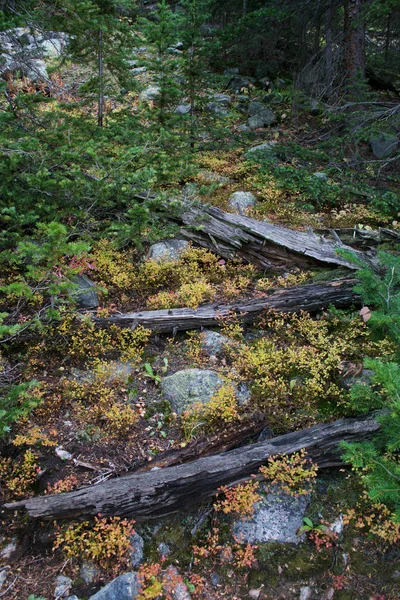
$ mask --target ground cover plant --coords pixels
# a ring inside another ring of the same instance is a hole
[[[400,435],[400,209],[398,177],[399,141],[399,0],[324,2],[190,0],[146,2],[87,0],[2,0],[0,10],[0,596],[12,600],[89,599],[118,576],[130,577],[130,599],[246,599],[394,600],[400,596]],[[209,455],[344,418],[358,418],[374,412],[381,428],[373,438],[341,443],[334,469],[319,468],[304,449],[271,457],[246,480],[221,486],[214,496],[157,521],[141,522],[117,508],[114,515],[40,521],[2,505],[28,498],[46,498]],[[309,284],[351,277],[358,301],[345,307],[283,313],[270,309],[245,325],[235,306],[296,290]],[[270,248],[271,266],[260,262],[246,217],[292,230],[307,232],[333,243],[354,270],[313,262],[291,262],[291,247]],[[218,315],[217,326],[164,333],[138,325],[120,327],[115,320],[123,313],[200,308],[211,304]],[[211,219],[183,222],[182,213],[206,205],[237,214],[238,229],[250,236],[245,255],[237,241],[204,233]],[[261,517],[270,506],[289,506],[297,519],[290,539],[251,537],[253,523],[284,522],[286,517]],[[223,305],[234,305],[229,315],[219,316]]]

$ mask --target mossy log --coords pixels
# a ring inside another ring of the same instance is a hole
[[[114,324],[134,328],[140,325],[160,333],[180,331],[220,325],[223,318],[233,314],[242,322],[251,322],[264,311],[268,309],[273,309],[279,312],[294,313],[303,311],[314,312],[327,308],[331,305],[341,308],[359,304],[360,298],[353,290],[356,280],[352,278],[343,278],[327,282],[318,282],[294,286],[276,291],[268,295],[231,305],[205,305],[195,309],[187,308],[167,309],[129,313],[116,314],[106,318],[95,318],[95,322],[100,325]]]
[[[247,479],[259,469],[273,455],[291,454],[304,448],[312,459],[322,468],[342,465],[338,444],[342,441],[361,441],[373,435],[380,428],[375,414],[364,417],[338,420],[332,423],[317,425],[308,429],[294,432],[209,457],[204,457],[189,463],[163,468],[157,468],[148,472],[130,474],[96,485],[65,493],[26,499],[19,502],[6,504],[5,508],[9,510],[26,510],[31,517],[49,519],[102,515],[131,517],[138,521],[162,517],[199,502],[215,494],[219,487],[226,485],[230,486]]]

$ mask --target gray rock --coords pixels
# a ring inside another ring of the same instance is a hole
[[[151,101],[156,99],[159,95],[161,90],[159,86],[150,86],[144,90],[140,93],[139,98],[142,101]]]
[[[91,584],[96,578],[99,574],[99,569],[91,562],[85,561],[81,567],[80,570],[80,576],[83,581],[87,584]]]
[[[219,175],[219,174],[212,171],[202,170],[199,171],[199,176],[207,183],[215,183],[224,184],[233,183],[233,180],[228,177]]]
[[[229,107],[231,103],[231,98],[229,95],[218,93],[216,93],[212,95],[212,99],[215,103],[219,104],[224,107]]]
[[[130,73],[134,76],[136,76],[147,72],[147,68],[144,66],[140,67],[135,67],[131,69],[130,68]]]
[[[180,576],[178,571],[176,567],[171,564],[165,571],[164,579],[167,583],[171,583],[174,587],[172,591],[172,596],[173,600],[190,600],[191,597],[185,584],[183,581],[179,582],[176,585],[175,582]]]
[[[163,542],[161,542],[158,547],[158,551],[161,557],[164,557],[168,556],[171,552],[169,545]]]
[[[237,127],[237,131],[241,133],[249,133],[251,131],[251,127],[249,125],[245,124],[242,124]]]
[[[229,338],[217,332],[210,330],[205,330],[202,335],[202,344],[201,342],[202,350],[209,356],[215,356],[222,353],[223,350],[226,345],[230,341]]]
[[[186,240],[176,239],[172,239],[160,242],[159,242],[151,246],[148,253],[147,258],[155,261],[159,263],[161,262],[178,260],[182,253],[187,249],[189,245]]]
[[[326,173],[322,172],[314,172],[313,175],[315,178],[326,181],[328,180],[328,175]]]
[[[261,432],[257,440],[259,442],[264,441],[272,437],[273,437],[273,432],[269,426],[266,426]]]
[[[0,67],[0,76],[9,73],[15,74],[15,73],[19,72],[30,80],[34,82],[41,80],[48,80],[48,75],[45,62],[43,60],[27,57],[14,57],[10,55],[2,55],[3,63]]]
[[[218,115],[226,115],[227,113],[226,109],[218,103],[216,102],[211,102],[207,104],[206,103],[205,109],[207,112],[212,113]]]
[[[176,114],[181,115],[185,115],[190,113],[191,109],[191,105],[189,104],[180,104],[182,105],[178,105],[174,112]]]
[[[144,540],[139,534],[135,532],[130,538],[130,542],[132,547],[131,554],[131,564],[133,568],[137,567],[142,563],[144,556]]]
[[[11,541],[2,548],[0,552],[0,558],[7,560],[10,558],[17,548],[17,539],[16,537],[12,537]],[[0,543],[5,541],[3,537],[0,541]]]
[[[4,569],[0,571],[0,592],[3,587],[7,579],[7,571],[8,570]]]
[[[95,595],[90,596],[89,600],[135,600],[140,592],[140,586],[137,574],[136,572],[131,572],[126,574],[119,576],[97,592]]]
[[[262,122],[264,126],[268,126],[272,124],[276,121],[276,116],[274,112],[269,108],[260,102],[252,101],[249,106],[248,114],[250,118],[256,117]]]
[[[240,93],[244,89],[248,89],[254,86],[256,80],[251,77],[247,77],[236,75],[234,75],[228,83],[227,88],[231,90],[236,94]]]
[[[58,39],[48,39],[41,42],[41,48],[44,56],[48,58],[55,58],[60,57],[62,53],[63,45],[62,40]]]
[[[73,583],[71,578],[67,577],[61,575],[56,578],[56,585],[54,593],[55,598],[64,598],[68,596]]]
[[[259,159],[262,158],[274,158],[275,156],[274,147],[276,144],[275,140],[274,141],[266,142],[253,147],[247,150],[246,154],[246,158],[250,157]]]
[[[75,595],[71,595],[73,596],[69,596],[64,600],[79,600],[79,598]]]
[[[115,361],[109,361],[107,364],[107,376],[106,380],[108,383],[117,382],[120,380],[126,381],[135,371],[135,365],[129,362]],[[81,383],[90,382],[96,378],[96,373],[93,371],[74,368],[71,371],[72,378]]]
[[[74,276],[72,280],[79,288],[72,293],[76,301],[78,307],[84,309],[93,309],[99,307],[99,299],[96,291],[95,290],[95,285],[85,274],[79,274]]]
[[[252,130],[258,129],[264,127],[264,121],[262,117],[256,116],[252,116],[254,117],[250,117],[247,121],[248,127]]]
[[[370,139],[370,143],[372,151],[376,158],[381,159],[392,156],[396,154],[399,148],[399,140],[397,136],[383,133],[381,135]]]
[[[266,91],[271,89],[272,88],[272,84],[271,80],[267,77],[262,77],[258,79],[257,83],[262,89]]]
[[[219,374],[214,371],[194,368],[179,371],[172,375],[166,377],[162,380],[161,389],[164,396],[170,403],[174,411],[181,414],[187,407],[194,403],[200,403],[204,404],[208,403],[216,392],[226,383]],[[240,404],[245,404],[249,399],[251,394],[249,388],[243,384],[239,386],[235,386],[237,399]]]
[[[241,543],[255,543],[276,542],[297,544],[303,539],[295,534],[303,522],[303,517],[309,503],[309,497],[305,496],[293,497],[281,491],[277,487],[276,491],[262,494],[262,499],[256,503],[254,515],[248,520],[239,520],[234,523],[232,531],[235,538]]]
[[[300,590],[299,600],[310,600],[312,596],[312,589],[308,586],[303,586]]]
[[[220,584],[221,579],[220,575],[217,573],[215,572],[211,574],[211,583],[213,587],[215,587]]]
[[[232,194],[229,198],[228,202],[229,208],[242,214],[249,208],[255,206],[256,202],[256,198],[251,192],[237,191]]]
[[[239,68],[226,68],[224,71],[224,76],[229,76],[238,75],[239,73]]]

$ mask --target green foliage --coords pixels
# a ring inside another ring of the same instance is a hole
[[[400,439],[400,302],[400,256],[379,251],[380,267],[376,270],[362,264],[358,275],[361,283],[356,288],[372,311],[369,323],[379,337],[387,336],[392,342],[394,347],[394,362],[367,358],[364,363],[365,367],[373,371],[370,387],[359,384],[351,389],[351,396],[353,407],[358,412],[378,408],[383,410],[378,419],[381,424],[381,431],[373,440],[356,444],[343,443],[344,457],[358,472],[373,502],[385,504],[400,520],[400,465],[399,461]],[[353,261],[360,265],[359,259],[355,257]]]
[[[0,396],[0,439],[6,435],[10,431],[12,424],[21,418],[28,416],[33,409],[40,404],[40,398],[39,383],[36,381],[31,381],[12,386],[3,396]]]

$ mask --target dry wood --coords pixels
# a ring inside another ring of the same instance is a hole
[[[278,290],[265,297],[258,298],[231,305],[205,305],[195,309],[187,308],[167,309],[120,314],[115,314],[107,318],[94,318],[99,325],[115,324],[134,328],[140,325],[160,333],[214,326],[220,324],[222,318],[235,314],[241,322],[251,322],[266,309],[274,309],[280,312],[294,313],[302,311],[315,312],[327,308],[331,305],[343,308],[359,303],[359,297],[353,290],[356,280],[352,278],[344,278],[328,282],[305,284]]]
[[[215,494],[218,488],[224,485],[232,485],[249,477],[273,455],[290,454],[304,448],[315,462],[322,468],[342,465],[337,446],[340,441],[361,441],[373,435],[380,427],[375,414],[359,418],[342,419],[329,424],[320,424],[308,429],[287,434],[225,453],[199,459],[191,463],[153,470],[145,473],[131,474],[102,483],[71,492],[28,499],[5,505],[5,509],[14,510],[25,509],[31,517],[50,519],[83,516],[93,516],[100,513],[105,516],[119,515],[131,517],[141,521],[168,515]]]
[[[199,245],[210,249],[226,258],[231,258],[235,255],[264,269],[275,271],[284,270],[291,267],[309,268],[328,265],[332,267],[342,266],[353,270],[359,268],[338,253],[338,249],[347,249],[357,253],[359,257],[369,264],[374,265],[374,259],[367,254],[353,249],[342,242],[338,236],[333,240],[323,235],[319,235],[311,229],[307,232],[294,230],[252,218],[225,212],[213,206],[190,205],[184,205],[179,219],[184,225],[181,231],[184,236]]]

